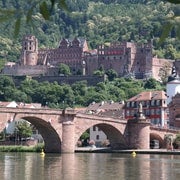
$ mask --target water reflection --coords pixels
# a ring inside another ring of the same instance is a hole
[[[89,153],[69,154],[47,154],[43,157],[37,153],[0,153],[0,168],[1,180],[12,180],[10,179],[19,180],[61,180],[102,180],[100,179],[107,180],[149,180],[153,179],[164,180],[168,179],[175,180],[180,178],[180,158],[177,154],[176,156],[170,155],[143,155],[137,154],[137,157],[132,157],[131,154],[101,154]]]

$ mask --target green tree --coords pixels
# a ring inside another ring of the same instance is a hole
[[[176,56],[176,49],[172,46],[174,45],[170,44],[166,47],[165,53],[164,57],[165,55],[165,58],[169,59],[173,59],[174,60]]]
[[[117,102],[123,100],[127,99],[126,98],[126,93],[120,88],[118,88],[118,87],[111,84],[109,85],[107,85],[107,90],[109,95],[109,99],[110,99]]]
[[[87,92],[87,81],[78,81],[80,82],[76,82],[72,84],[72,89],[74,93],[75,96],[80,95],[80,96],[84,96]]]
[[[3,68],[4,68],[5,64],[6,61],[2,59],[0,59],[0,73]]]
[[[156,89],[159,85],[159,83],[153,78],[151,78],[147,80],[146,81],[144,85],[144,88],[147,89]]]
[[[16,127],[17,129],[16,130],[21,141],[22,137],[23,138],[31,137],[32,133],[32,127],[27,121],[21,120],[23,121],[18,121],[18,123]]]
[[[35,91],[39,88],[39,84],[38,81],[34,80],[30,78],[27,78],[23,81],[22,81],[19,87],[19,90],[23,92],[27,95],[27,101],[24,102],[31,103],[33,100],[35,103],[34,97],[37,91]]]
[[[93,75],[102,77],[104,75],[104,71],[96,70],[93,72]]]
[[[59,72],[60,76],[61,74],[66,76],[67,75],[71,75],[71,72],[69,66],[65,64],[61,63],[59,66]]]
[[[0,100],[2,101],[11,100],[11,98],[10,98],[12,94],[14,89],[16,89],[15,85],[12,78],[7,76],[0,76]]]
[[[113,81],[118,75],[116,71],[113,69],[108,69],[110,70],[106,71],[106,73],[108,77],[109,81]]]
[[[64,102],[65,105],[68,106],[72,107],[75,102],[75,98],[74,93],[70,85],[64,84],[63,87],[63,92],[61,100],[63,100],[60,102]]]
[[[175,139],[174,140],[173,144],[175,149],[179,149],[180,147],[180,134],[177,134]]]

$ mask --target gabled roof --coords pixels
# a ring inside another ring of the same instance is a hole
[[[77,37],[73,39],[67,39],[63,38],[60,42],[59,45],[60,43],[59,47],[61,47],[63,43],[64,43],[69,46],[70,46],[74,43],[78,42],[80,47],[82,47],[83,49],[85,42],[86,44],[86,39],[84,38],[78,37],[77,39]]]
[[[100,103],[96,103],[94,102],[89,105],[86,110],[86,113],[89,114],[94,114],[102,116],[115,117],[123,117],[123,109],[124,103],[109,101],[110,102],[103,101]]]
[[[146,92],[141,92],[141,93],[127,100],[127,102],[140,101],[156,100],[163,100],[167,99],[167,97],[165,91],[144,91]]]
[[[104,110],[108,111],[109,110],[116,110],[123,109],[121,108],[125,105],[123,103],[110,101],[109,102],[103,101],[99,103],[96,103],[94,102],[89,105],[86,110],[89,111],[93,111]]]

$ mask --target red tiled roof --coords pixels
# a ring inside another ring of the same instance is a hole
[[[165,91],[144,91],[146,92],[141,92],[141,93],[127,100],[127,102],[136,101],[143,101],[152,100],[156,100],[167,99],[167,97]]]
[[[123,109],[121,108],[125,105],[124,104],[117,102],[110,101],[110,102],[93,103],[88,106],[86,110],[88,111],[89,110],[93,111],[100,110],[100,109],[103,110],[114,110]]]
[[[124,103],[110,101],[108,102],[104,101],[100,103],[95,103],[95,102],[89,105],[86,110],[86,113],[94,114],[102,116],[117,117],[123,117],[123,109]]]
[[[8,106],[10,102],[0,102],[0,106],[3,107],[4,107]]]

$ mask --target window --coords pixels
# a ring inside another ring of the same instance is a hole
[[[134,116],[134,112],[135,111],[131,110],[131,116]]]
[[[154,124],[154,119],[152,117],[151,122],[151,124]]]
[[[151,109],[151,115],[154,115],[154,109]]]
[[[96,131],[96,126],[93,126],[93,131]]]
[[[134,107],[137,107],[137,102],[134,102]]]
[[[99,135],[96,135],[96,140],[99,140]]]
[[[160,125],[160,120],[161,119],[157,118],[155,119],[154,120],[154,124],[156,125]]]
[[[160,100],[157,100],[156,102],[156,106],[157,104],[159,107],[160,103]]]
[[[143,107],[145,106],[145,102],[143,100],[141,103]]]
[[[148,117],[150,114],[150,113],[149,109],[146,109],[146,113],[145,113]]]
[[[156,114],[159,115],[160,115],[161,112],[160,109],[156,109]]]
[[[131,107],[134,107],[134,102],[132,102],[131,105]]]
[[[153,100],[151,100],[151,106],[154,106],[155,101]]]

